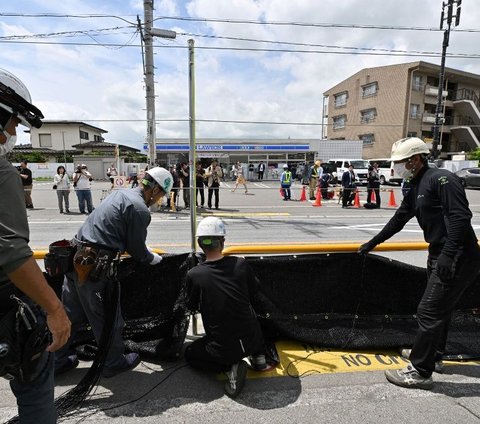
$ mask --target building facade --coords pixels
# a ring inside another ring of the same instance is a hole
[[[385,157],[390,157],[392,143],[403,137],[414,136],[421,138],[431,146],[438,93],[440,66],[422,61],[363,69],[325,92],[324,96],[328,99],[326,109],[327,139],[355,139],[363,141],[363,157],[367,159]],[[442,101],[443,117],[440,144],[440,157],[446,159],[455,154],[476,149],[480,144],[480,75],[465,72],[445,67],[445,82]]]
[[[78,121],[54,121],[44,120],[43,125],[39,128],[31,128],[30,139],[33,148],[48,148],[59,151],[66,150],[72,150],[74,145],[91,142],[100,142],[104,140],[103,136],[107,131],[97,127]]]

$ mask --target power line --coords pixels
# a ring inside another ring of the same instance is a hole
[[[404,53],[392,51],[388,52],[354,51],[349,52],[341,51],[312,50],[292,49],[253,48],[241,47],[200,46],[196,46],[196,50],[240,51],[274,53],[320,54],[356,55],[380,56],[399,57],[440,57],[441,53]],[[134,47],[139,48],[142,44],[126,43],[91,43],[77,42],[73,43],[67,42],[39,41],[5,40],[0,39],[0,43],[6,44],[10,43],[15,44],[50,45],[81,46],[93,46],[114,47]],[[480,54],[447,53],[447,57],[453,59],[480,59]],[[188,49],[188,46],[178,45],[167,45],[155,44],[153,48],[161,48]]]
[[[199,18],[176,16],[159,16],[153,20],[172,20],[192,22],[239,24],[282,26],[294,26],[320,28],[331,28],[362,29],[385,30],[414,31],[423,31],[438,32],[442,30],[431,27],[409,26],[378,25],[368,24],[361,24],[319,23],[298,22],[290,21],[268,21],[246,20],[211,18]],[[118,15],[102,14],[72,14],[50,13],[18,13],[2,12],[0,16],[9,17],[40,18],[75,18],[79,19],[102,18],[110,18],[119,19],[133,25],[137,23]],[[470,32],[475,33],[480,32],[480,29],[468,29],[456,28],[454,32]],[[127,17],[135,17],[138,15],[123,15]]]
[[[439,32],[439,28],[410,26],[399,26],[377,25],[351,24],[325,23],[313,23],[284,21],[266,21],[244,20],[208,18],[177,17],[165,16],[161,16],[153,20],[174,20],[196,22],[207,22],[235,24],[269,25],[276,26],[298,26],[303,27],[326,28],[370,29],[379,30],[390,30],[413,31],[424,31]],[[480,32],[480,29],[455,29],[455,31],[462,32]]]

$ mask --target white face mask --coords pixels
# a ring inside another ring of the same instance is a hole
[[[405,164],[407,163],[405,162],[401,163],[395,163],[394,166],[394,172],[402,178],[404,178],[404,179],[412,177],[413,174],[411,170],[406,169]]]
[[[15,136],[10,134],[6,131],[3,131],[3,133],[6,138],[6,142],[2,144],[0,144],[0,156],[4,156],[10,152],[14,147],[16,143],[17,138],[16,134]]]

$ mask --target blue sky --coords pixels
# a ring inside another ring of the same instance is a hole
[[[413,28],[438,28],[442,0],[372,0],[368,1],[348,0],[193,0],[189,1],[155,0],[155,27],[177,31],[176,40],[155,39],[157,137],[188,137],[188,38],[195,39],[196,117],[200,120],[243,121],[247,123],[197,122],[197,137],[260,138],[319,138],[323,92],[362,68],[421,60],[439,64],[440,57],[414,56],[394,56],[391,51],[381,55],[380,49],[441,53],[443,33],[436,31],[420,31]],[[49,120],[63,119],[84,121],[107,130],[106,141],[140,147],[145,142],[145,100],[140,39],[135,27],[137,14],[143,23],[143,0],[77,0],[21,1],[3,0],[0,15],[0,66],[19,76],[29,88],[35,103]],[[457,31],[452,33],[448,53],[479,55],[478,32]],[[472,1],[463,1],[460,29],[480,30],[480,8]],[[447,58],[447,66],[480,74],[480,58]],[[28,142],[28,135],[21,134],[18,142]],[[258,121],[278,122],[283,124],[248,123]],[[319,125],[300,125],[294,123],[315,123]],[[299,52],[314,49],[315,53]]]

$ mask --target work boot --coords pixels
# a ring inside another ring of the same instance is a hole
[[[433,381],[431,376],[427,378],[421,376],[418,372],[412,365],[408,365],[406,368],[399,370],[389,370],[385,371],[385,375],[387,380],[392,383],[398,386],[406,388],[417,388],[427,390],[433,389]]]
[[[439,373],[443,373],[444,369],[444,364],[442,360],[437,360],[435,363],[435,367],[434,372]],[[400,348],[399,352],[402,357],[406,359],[409,359],[411,353],[411,349],[404,348]]]
[[[242,359],[241,361],[233,365],[230,370],[226,372],[227,380],[224,386],[224,390],[227,395],[231,398],[236,398],[241,392],[244,386],[246,378],[247,370],[248,366]]]
[[[267,363],[266,358],[264,354],[259,354],[261,355],[253,355],[249,357],[250,364],[252,369],[259,372],[264,372],[272,370],[276,366],[271,364]]]
[[[127,353],[129,354],[123,355],[125,360],[124,364],[121,366],[113,368],[104,368],[102,374],[104,378],[111,378],[119,374],[133,369],[140,364],[141,361],[139,355],[136,353]]]

